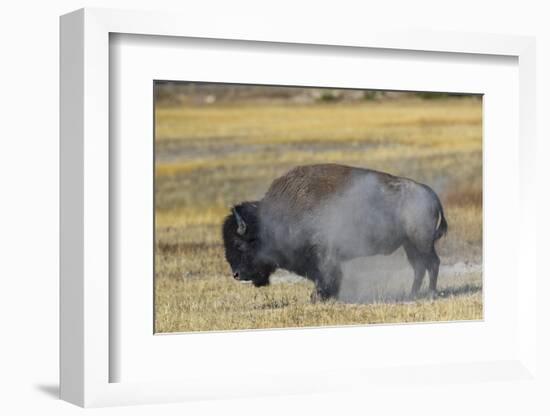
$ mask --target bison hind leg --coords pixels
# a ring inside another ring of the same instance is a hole
[[[414,300],[417,297],[418,293],[423,281],[426,270],[425,266],[422,262],[418,262],[413,266],[414,268],[414,273],[415,273],[413,282],[411,290],[411,296]]]
[[[438,295],[437,288],[437,284],[438,276],[439,272],[440,260],[434,248],[430,254],[428,258],[428,264],[429,282],[430,296],[435,299]]]
[[[433,245],[432,246],[428,253],[423,253],[413,244],[407,241],[404,245],[408,260],[414,270],[414,279],[411,291],[411,297],[416,298],[426,272],[428,270],[429,278],[429,283],[430,297],[434,298],[437,297],[437,283],[439,271],[440,260]]]
[[[424,255],[411,243],[408,240],[404,245],[405,253],[406,251],[407,258],[412,267],[414,271],[414,278],[412,286],[410,295],[412,299],[415,299],[422,284],[427,267],[425,255]]]

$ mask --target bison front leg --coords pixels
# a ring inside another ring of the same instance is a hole
[[[338,294],[339,294],[342,278],[341,266],[337,265],[336,266],[324,267],[324,270],[316,272],[314,280],[316,288],[314,293],[312,295],[312,301],[326,301],[332,298],[337,298]]]

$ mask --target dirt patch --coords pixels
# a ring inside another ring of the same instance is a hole
[[[375,256],[371,258],[357,260],[344,265],[344,276],[339,300],[348,303],[393,303],[409,300],[410,291],[413,279],[413,272],[408,264],[402,262],[398,255],[391,256]],[[459,262],[451,265],[441,265],[438,280],[438,291],[440,297],[467,295],[482,291],[482,264],[466,262]],[[303,281],[304,277],[279,269],[271,278],[272,284],[295,284]],[[427,288],[429,279],[427,272],[423,283],[423,287],[419,294],[419,299],[427,298],[428,294]]]

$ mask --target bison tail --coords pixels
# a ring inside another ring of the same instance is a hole
[[[435,231],[435,240],[439,239],[446,234],[448,229],[448,225],[444,215],[443,209],[440,203],[439,204],[439,213],[440,219],[439,224]]]

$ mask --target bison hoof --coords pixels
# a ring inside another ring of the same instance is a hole
[[[315,291],[311,293],[310,299],[311,303],[316,303],[322,300],[319,294]]]
[[[435,290],[430,290],[429,295],[428,294],[429,299],[433,301],[434,300],[438,299],[440,296],[440,294]]]
[[[405,296],[405,300],[409,303],[413,303],[417,301],[418,301],[418,293],[411,293],[407,296],[409,297]]]
[[[312,293],[310,298],[312,303],[324,302],[329,301],[332,297],[332,296],[326,293],[317,291],[312,292]]]

